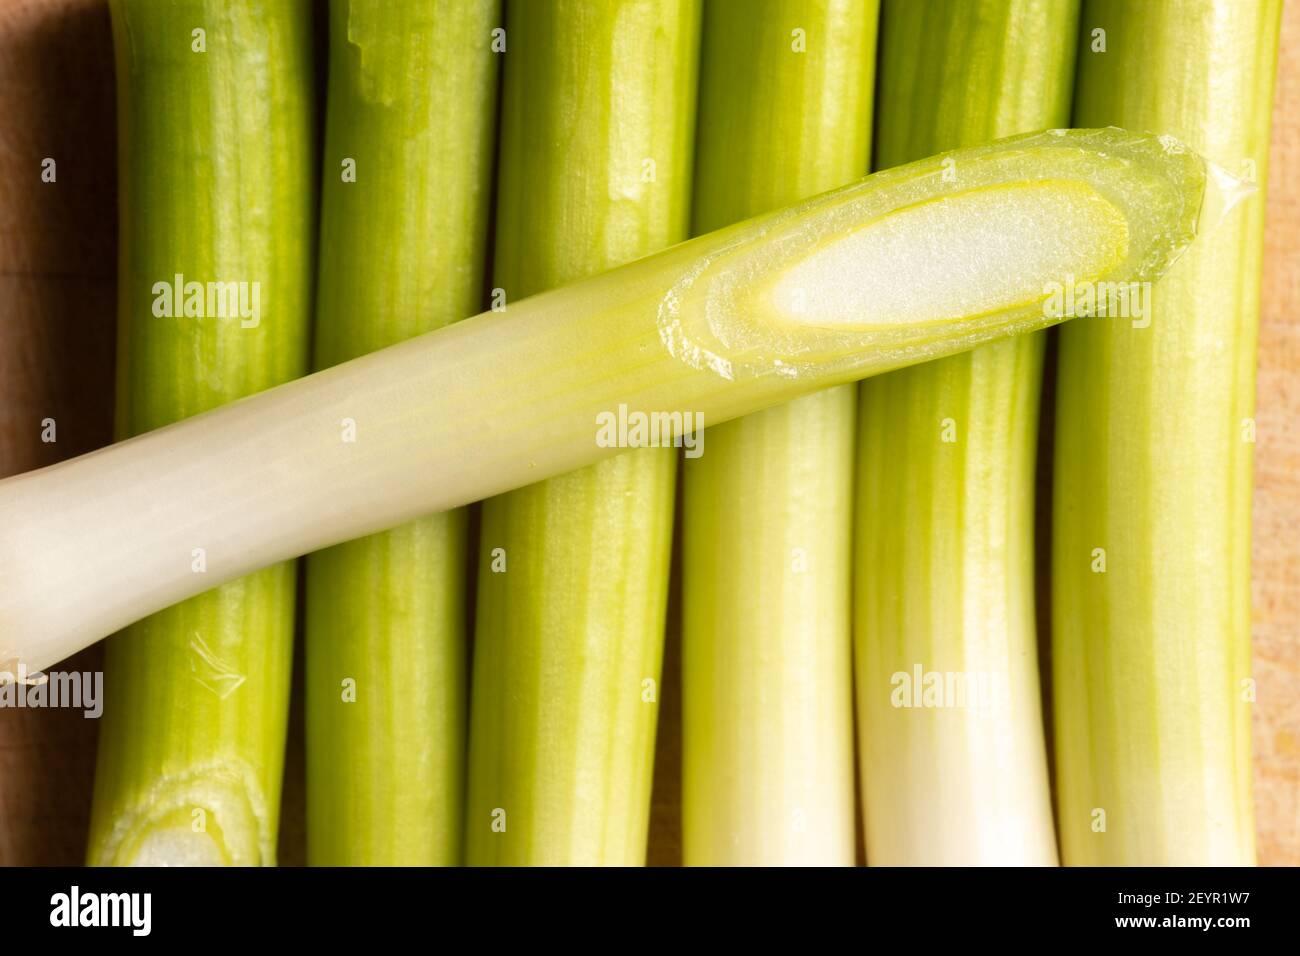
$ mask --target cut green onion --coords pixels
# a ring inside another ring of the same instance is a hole
[[[481,299],[496,101],[497,57],[490,47],[499,19],[499,0],[408,0],[380,5],[360,0],[335,0],[331,6],[331,38],[317,311],[317,365],[324,368],[450,323],[474,312]],[[314,554],[308,559],[306,649],[308,863],[315,865],[451,865],[461,862],[467,693],[465,620],[466,512],[458,508]],[[339,441],[368,439],[340,423]]]
[[[472,865],[641,865],[645,859],[671,542],[677,453],[672,448],[642,448],[484,502],[482,518],[467,816],[467,860]],[[687,229],[699,13],[697,0],[599,4],[567,0],[510,6],[503,114],[495,283],[510,301],[627,262],[684,238]]]
[[[1250,524],[1255,360],[1264,209],[1262,189],[1231,208],[1154,289],[1140,316],[1084,322],[1061,335],[1059,358],[1053,537],[1053,653],[1058,820],[1064,862],[1073,865],[1248,865],[1254,862],[1250,729],[1253,682],[1251,674]],[[1265,183],[1280,1],[1186,0],[1179,2],[1087,2],[1082,18],[1076,120],[1157,129],[1178,136],[1219,165],[1259,184]]]
[[[708,429],[700,458],[687,459],[684,475],[683,554],[683,861],[688,865],[852,865],[855,851],[849,599],[850,525],[855,391],[850,383]],[[878,5],[874,0],[763,0],[759,3],[714,0],[706,6],[703,36],[700,133],[697,149],[694,231],[704,232],[854,180],[869,167],[872,98]],[[827,267],[815,260],[792,267],[773,298],[800,314],[835,321],[845,305],[822,284]],[[844,243],[833,269],[852,268],[857,257],[891,253],[868,238],[857,248]],[[868,278],[874,287],[865,297],[885,315],[911,307]]]
[[[114,0],[111,6],[116,51],[120,140],[119,433],[125,436],[149,431],[304,374],[307,362],[315,204],[312,24],[307,2],[154,3],[143,0]],[[93,865],[274,864],[294,628],[295,567],[279,563],[232,582],[252,566],[233,569],[222,537],[173,512],[161,560],[172,580],[186,582],[176,597],[208,592],[142,621],[110,643],[105,666],[107,683],[88,856]],[[168,510],[148,488],[132,488],[134,519]],[[152,471],[188,472],[185,449],[154,457]],[[101,634],[173,602],[170,598],[102,622]],[[188,504],[189,513],[228,514],[203,490]],[[103,480],[127,492],[135,480],[120,472]],[[141,593],[159,585],[152,569],[135,580]],[[100,495],[109,484],[76,493],[114,510]],[[160,542],[137,538],[127,549],[151,549]],[[69,593],[56,600],[76,605],[82,598]],[[123,526],[113,533],[127,541],[134,533]]]
[[[860,757],[868,862],[874,865],[1054,865],[1057,860],[1043,731],[1034,606],[1034,509],[1039,397],[1045,333],[1015,338],[866,381],[861,388],[857,505],[856,654]],[[1078,23],[1078,0],[885,0],[876,165],[887,167],[942,149],[1069,123]]]
[[[581,467],[618,452],[619,439],[679,441],[696,416],[713,425],[828,387],[1051,325],[1073,311],[1051,287],[1066,275],[1108,283],[1157,278],[1192,240],[1208,180],[1201,158],[1170,139],[1111,129],[1045,133],[954,152],[874,175],[851,186],[690,241],[602,274],[477,316],[90,455],[0,482],[0,653],[37,670],[147,614],[254,569]],[[873,293],[899,303],[924,280],[929,311],[873,315]],[[796,269],[821,294],[833,321],[805,313],[789,275]],[[893,263],[884,273],[867,275],[841,253],[848,245],[865,261]],[[190,551],[203,541],[208,549],[208,577],[190,573]],[[356,424],[358,442],[339,441],[345,418]],[[949,164],[964,170],[955,182],[943,177]]]

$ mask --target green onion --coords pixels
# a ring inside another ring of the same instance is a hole
[[[1060,337],[1053,530],[1053,652],[1058,821],[1064,863],[1075,865],[1249,865],[1254,861],[1250,731],[1252,688],[1251,662],[1250,525],[1255,360],[1264,206],[1262,189],[1226,211],[1208,235],[1156,286],[1143,316],[1086,321]],[[1082,19],[1076,120],[1168,131],[1232,173],[1266,183],[1270,116],[1281,3],[1231,0],[1186,0],[1182,2],[1086,3]]]
[[[1034,503],[1039,397],[1045,333],[1015,338],[862,383],[857,501],[856,654],[860,757],[868,861],[880,865],[1055,865],[1057,859],[1042,721],[1034,606]],[[1069,123],[1078,18],[1078,0],[885,0],[876,165],[887,167],[944,149]],[[944,695],[926,696],[926,682],[944,684]]]
[[[1191,242],[1208,181],[1200,157],[1171,140],[1112,129],[1041,134],[954,152],[870,176],[859,183],[687,242],[591,278],[477,316],[90,455],[0,482],[0,653],[37,670],[154,611],[251,570],[581,467],[611,455],[617,416],[658,413],[659,437],[628,430],[623,437],[680,441],[687,411],[714,425],[831,386],[1049,326],[1063,317],[1045,286],[1063,274],[1110,282],[1152,280]],[[204,541],[211,556],[206,581],[189,571],[189,550]],[[340,442],[340,421],[356,422],[358,442]],[[956,182],[942,176],[951,165],[964,171]]]
[[[114,0],[111,7],[116,51],[120,140],[119,431],[124,437],[149,431],[304,374],[307,362],[315,204],[312,26],[308,3],[196,2],[160,3]],[[174,512],[168,542],[131,540],[132,530],[117,529],[127,549],[152,549],[187,595],[208,592],[142,621],[110,643],[106,663],[107,687],[88,855],[90,864],[274,864],[294,627],[295,567],[278,563],[245,578],[229,540]],[[145,475],[107,477],[135,497],[128,523],[163,510]],[[184,450],[154,459],[153,470],[196,476]],[[230,517],[217,501],[200,491],[185,511]],[[169,603],[169,598],[103,623],[108,631]],[[137,581],[144,591],[158,586],[149,571]]]
[[[471,865],[641,865],[645,859],[673,516],[676,458],[673,449],[643,448],[485,502],[482,514],[467,817],[467,859]],[[699,12],[696,0],[592,4],[569,1],[510,5],[507,32],[511,46],[505,70],[494,284],[511,300],[602,271],[683,239],[687,230]]]
[[[380,5],[360,0],[336,0],[331,6],[331,63],[324,167],[317,325],[317,366],[327,367],[461,319],[479,306],[482,287],[496,99],[497,59],[490,46],[499,15],[498,0],[408,0]],[[451,865],[461,861],[467,704],[464,604],[467,513],[462,509],[431,516],[312,555],[308,562],[306,650],[308,861],[314,865]],[[369,437],[359,425],[356,441]],[[341,425],[340,441],[352,435]]]
[[[855,390],[850,383],[707,430],[701,457],[688,460],[684,471],[683,558],[683,860],[687,865],[852,865],[855,852],[849,599],[850,526]],[[707,4],[703,35],[700,122],[694,226],[701,233],[854,180],[869,167],[872,99],[878,5],[874,0],[763,0],[757,3],[714,0]]]

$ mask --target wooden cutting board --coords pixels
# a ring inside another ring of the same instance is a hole
[[[115,282],[114,115],[111,38],[105,0],[0,0],[0,477],[42,466],[101,446],[111,439]],[[1254,643],[1258,698],[1255,711],[1255,764],[1260,863],[1300,866],[1300,377],[1300,130],[1300,3],[1290,0],[1285,11],[1273,135],[1258,390],[1254,566]],[[96,724],[73,712],[0,710],[0,864],[78,864],[83,857],[93,775]],[[650,861],[669,864],[679,859],[676,740],[679,722],[669,645]],[[291,864],[303,861],[301,701],[296,705],[287,773],[281,860]],[[101,657],[97,647],[78,656],[68,668],[93,670]],[[56,183],[41,183],[41,163],[47,157],[55,159]],[[56,421],[56,442],[41,441],[42,420]]]
[[[1300,867],[1300,171],[1300,2],[1289,0],[1284,7],[1271,148],[1257,389],[1253,562],[1253,652],[1258,694],[1254,715],[1255,783],[1259,863]]]

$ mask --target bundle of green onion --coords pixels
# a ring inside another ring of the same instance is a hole
[[[1264,182],[1280,2],[1264,0],[439,0],[385,4],[332,0],[318,32],[307,0],[112,0],[120,119],[119,445],[0,484],[0,663],[38,670],[113,634],[88,860],[94,864],[274,864],[296,620],[305,640],[308,861],[314,864],[643,864],[648,847],[657,719],[667,695],[682,694],[680,783],[686,864],[852,864],[862,850],[873,865],[1253,863],[1249,722],[1250,439]],[[1061,321],[1055,413],[1039,417],[1047,330]],[[665,631],[681,627],[683,685],[660,684]],[[318,105],[314,42],[327,34],[328,84]],[[1050,527],[1035,521],[1035,494],[1050,486]],[[682,607],[668,598],[676,553]]]

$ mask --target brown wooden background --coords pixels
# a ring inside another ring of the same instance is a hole
[[[115,292],[114,117],[111,38],[105,0],[0,0],[0,478],[80,454],[110,441]],[[1273,135],[1258,391],[1254,566],[1255,666],[1259,694],[1255,712],[1256,790],[1260,863],[1300,866],[1300,269],[1300,2],[1289,0],[1285,11]],[[76,712],[2,710],[0,714],[0,864],[75,864],[82,861],[92,782],[96,725]],[[650,862],[677,862],[675,653],[670,641]],[[281,858],[288,865],[303,861],[301,706],[297,706],[287,775]],[[40,163],[47,156],[57,160],[57,184],[40,183]],[[94,668],[101,657],[97,647],[81,654],[69,667]],[[57,420],[58,443],[42,444],[40,421]]]

